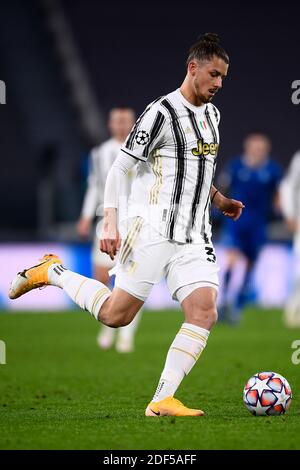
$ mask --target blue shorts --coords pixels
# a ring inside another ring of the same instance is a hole
[[[260,251],[265,244],[267,240],[266,233],[266,229],[265,225],[260,224],[244,225],[238,223],[230,220],[228,220],[224,227],[220,242],[226,247],[235,248],[240,250],[251,262],[255,262],[257,258]]]

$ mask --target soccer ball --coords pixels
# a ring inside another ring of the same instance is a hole
[[[243,401],[248,410],[255,416],[270,415],[281,415],[288,411],[291,403],[292,396],[292,392],[289,384],[285,378],[279,374],[274,372],[260,372],[252,376],[247,382],[243,391]]]

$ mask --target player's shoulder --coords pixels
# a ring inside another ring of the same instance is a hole
[[[281,164],[273,158],[272,157],[269,159],[268,166],[271,172],[278,174],[281,174],[283,171]]]
[[[177,111],[184,107],[184,105],[179,97],[179,90],[177,89],[175,90],[170,92],[158,98],[149,105],[150,108],[160,111],[163,115],[164,113],[165,117],[170,118],[170,115],[174,114],[173,113],[172,111]]]
[[[157,119],[158,121],[163,123],[167,121],[168,116],[166,112],[166,110],[163,105],[162,107],[162,103],[164,100],[166,95],[164,95],[157,98],[151,102],[147,105],[142,113],[139,117],[137,121],[137,124],[142,122],[145,126],[152,126],[153,122],[157,122]]]
[[[165,107],[163,105],[164,100],[166,99],[168,95],[163,95],[158,97],[147,105],[143,114],[141,115],[153,115],[153,116],[157,114],[159,112],[165,116],[166,118],[167,116],[167,115]]]
[[[216,106],[212,103],[208,103],[207,106],[208,112],[214,116],[216,120],[217,124],[219,124],[220,120],[220,112]]]
[[[167,95],[162,95],[153,100],[147,105],[146,110],[151,110],[149,109],[155,110],[159,109],[161,106],[162,101],[166,98]]]
[[[299,168],[300,171],[300,150],[298,150],[292,157],[290,163],[293,167],[295,167]]]

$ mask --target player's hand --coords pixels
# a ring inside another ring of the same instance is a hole
[[[245,207],[243,203],[239,201],[233,199],[225,198],[226,200],[224,203],[222,210],[223,215],[233,219],[235,221],[237,221],[240,217],[242,213],[243,208]]]
[[[81,217],[83,218],[80,218],[76,226],[78,235],[83,238],[87,238],[89,236],[91,228],[91,223],[92,223],[90,219],[85,218]]]
[[[102,232],[100,238],[100,250],[103,252],[108,254],[112,260],[113,260],[120,248],[121,243],[121,239],[117,227],[116,218],[116,209],[110,208],[105,210],[105,214]]]
[[[243,208],[245,207],[243,203],[234,199],[231,199],[224,196],[220,193],[216,194],[218,196],[215,201],[214,201],[216,205],[223,214],[224,215],[234,220],[235,221],[239,219],[242,213]]]
[[[100,240],[100,250],[105,253],[106,253],[110,256],[111,260],[113,260],[120,248],[121,242],[120,236],[118,231],[116,227],[111,225],[106,225],[104,222],[104,224]]]

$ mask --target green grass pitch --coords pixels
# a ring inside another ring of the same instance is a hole
[[[183,382],[176,396],[189,406],[200,407],[207,413],[203,418],[144,418],[144,411],[155,390],[168,348],[182,321],[181,312],[145,312],[136,340],[136,349],[133,354],[121,355],[113,351],[101,352],[95,342],[98,325],[88,314],[79,312],[40,315],[29,313],[0,315],[0,339],[6,342],[8,364],[0,365],[0,449],[147,449],[300,449],[300,366],[291,363],[291,342],[300,338],[300,330],[286,330],[281,324],[281,312],[276,310],[248,309],[242,323],[235,328],[220,324],[215,327],[204,353],[190,374]],[[292,407],[286,415],[277,417],[253,417],[244,406],[241,397],[244,383],[254,372],[272,369],[288,378],[293,391]]]

